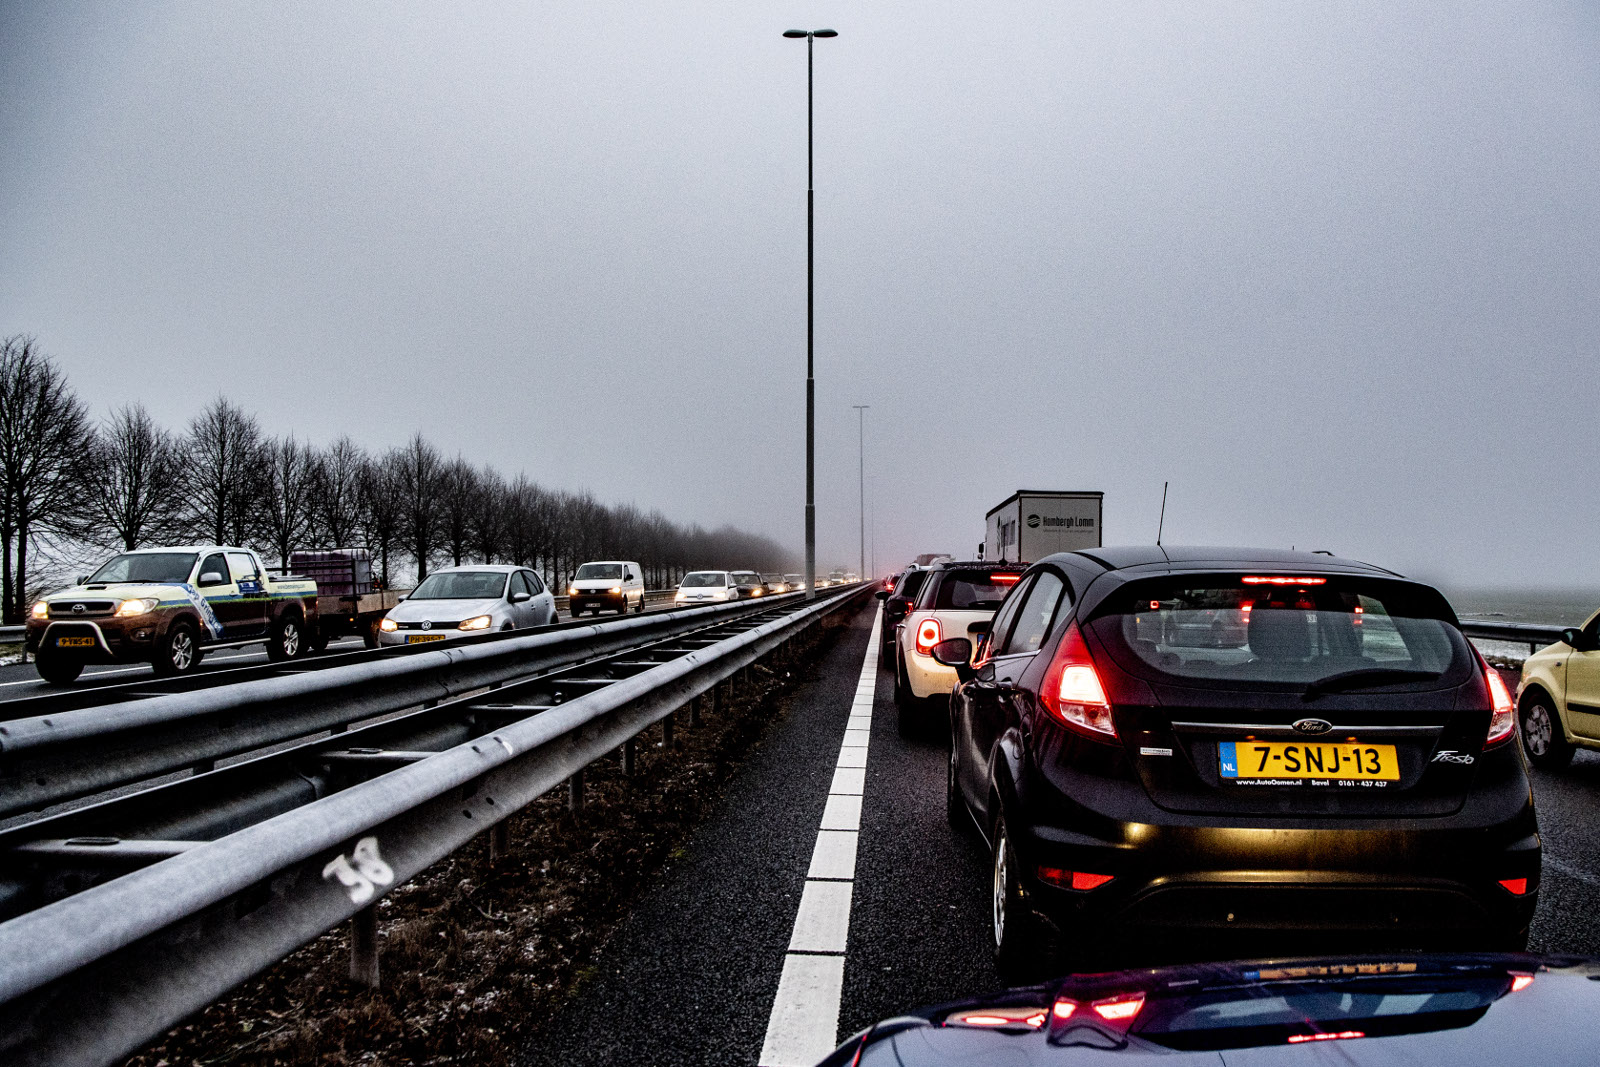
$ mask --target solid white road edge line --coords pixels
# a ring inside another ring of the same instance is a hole
[[[879,648],[879,626],[875,615],[861,675],[848,715],[836,764],[759,1060],[760,1067],[810,1067],[836,1048],[853,884]]]

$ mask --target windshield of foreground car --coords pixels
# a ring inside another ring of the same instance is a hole
[[[574,577],[575,580],[619,580],[623,578],[623,567],[619,564],[610,564],[588,563],[579,567]]]
[[[140,582],[187,583],[197,557],[196,553],[176,553],[139,553],[120,555],[107,562],[88,579],[88,583],[134,583]]]
[[[721,587],[726,584],[724,575],[720,572],[694,572],[684,576],[680,584],[681,587],[689,588],[702,587]]]
[[[412,600],[480,600],[500,597],[505,590],[506,577],[504,573],[488,571],[480,572],[465,571],[459,572],[436,573],[426,578],[408,597]]]
[[[1133,584],[1097,615],[1093,631],[1107,641],[1114,657],[1144,675],[1154,671],[1182,679],[1291,683],[1309,686],[1348,676],[1322,688],[1328,691],[1402,684],[1436,687],[1444,675],[1469,666],[1471,651],[1446,617],[1449,610],[1440,596],[1423,586],[1349,576],[1327,576],[1302,585],[1266,584],[1265,577],[1240,575],[1163,580]]]

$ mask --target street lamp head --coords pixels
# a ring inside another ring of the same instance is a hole
[[[820,38],[833,38],[838,36],[837,30],[829,29],[820,29],[813,32],[814,36]]]
[[[805,31],[796,29],[792,29],[784,32],[782,36],[786,38],[804,38],[810,35]]]

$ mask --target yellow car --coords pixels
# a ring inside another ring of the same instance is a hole
[[[1524,750],[1535,765],[1546,768],[1561,768],[1569,763],[1577,747],[1600,749],[1600,611],[1579,628],[1564,629],[1563,640],[1540,650],[1525,660],[1518,689],[1519,724]]]

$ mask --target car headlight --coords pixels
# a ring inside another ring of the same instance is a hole
[[[145,614],[153,610],[160,603],[159,598],[148,597],[122,600],[114,615],[120,618],[134,617]]]
[[[579,590],[575,587],[569,587],[569,596],[576,596],[579,594]]]
[[[616,594],[623,592],[621,586],[614,586],[610,590],[611,593]]]
[[[395,632],[398,628],[397,622],[389,618],[385,617],[379,623],[379,629],[384,632]]]
[[[492,620],[490,615],[485,614],[465,620],[459,624],[458,629],[465,631],[471,631],[487,629],[490,625]]]
[[[49,606],[46,601],[41,600],[34,603],[31,610],[31,616],[36,619],[43,619],[48,617]]]

